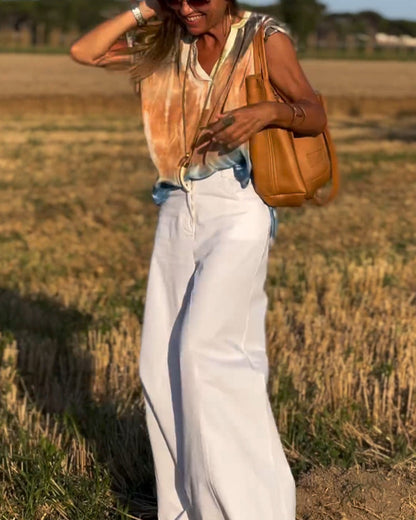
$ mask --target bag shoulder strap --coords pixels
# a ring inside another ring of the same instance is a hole
[[[264,28],[262,24],[255,35],[253,39],[253,46],[254,68],[255,74],[258,74],[262,76],[263,81],[269,81],[269,76],[266,57],[264,39]]]

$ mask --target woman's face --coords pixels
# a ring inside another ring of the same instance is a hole
[[[182,0],[181,4],[169,6],[175,11],[176,15],[186,28],[189,33],[195,35],[201,35],[208,32],[216,28],[222,28],[223,20],[227,11],[227,0],[210,0],[203,2],[203,0],[198,0],[193,5],[191,0],[189,5],[186,0]]]

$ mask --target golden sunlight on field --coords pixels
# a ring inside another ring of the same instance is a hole
[[[157,212],[149,197],[155,173],[147,154],[136,101],[123,77],[77,66],[61,56],[0,56],[0,136],[0,251],[0,430],[1,518],[34,519],[152,518],[154,507],[151,458],[143,421],[143,408],[137,365],[147,270]],[[413,206],[416,199],[416,116],[403,111],[412,95],[416,77],[415,64],[332,62],[308,62],[304,65],[321,90],[332,97],[332,127],[341,162],[342,189],[339,197],[331,206],[281,210],[279,234],[270,256],[268,282],[269,308],[267,316],[271,402],[288,456],[298,479],[298,520],[410,520],[416,516],[414,450],[416,439],[416,213]],[[354,96],[369,97],[380,95],[379,104],[388,103],[391,96],[403,105],[382,118]],[[42,460],[45,464],[45,494],[27,511],[27,488],[40,486]],[[94,511],[81,501],[81,495],[90,497]],[[126,517],[120,511],[120,504],[127,504]],[[343,105],[346,97],[357,105]]]

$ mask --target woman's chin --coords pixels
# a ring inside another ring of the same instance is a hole
[[[202,29],[204,28],[187,27],[187,29],[188,33],[194,36],[198,36],[204,33],[205,31]]]

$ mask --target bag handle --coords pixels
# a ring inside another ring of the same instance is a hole
[[[333,143],[332,138],[329,132],[328,126],[327,124],[322,134],[324,138],[330,161],[331,173],[331,190],[324,199],[315,194],[311,200],[315,205],[322,206],[330,202],[335,198],[339,191],[340,180],[339,169],[339,165],[335,147]],[[321,94],[319,92],[315,92],[321,104],[324,108],[326,113],[325,104]]]
[[[323,133],[330,160],[331,172],[331,190],[325,198],[322,198],[315,194],[311,200],[315,205],[322,206],[328,203],[334,199],[338,193],[339,190],[340,180],[338,160],[334,146],[327,129],[325,129]]]
[[[261,75],[264,82],[268,82],[277,96],[284,102],[288,103],[290,101],[284,93],[277,87],[270,82],[264,43],[264,27],[262,24],[256,33],[253,40],[254,67],[256,75]],[[310,200],[315,204],[321,206],[328,203],[335,198],[339,190],[339,172],[338,161],[334,146],[327,125],[323,132],[324,139],[330,161],[331,171],[331,188],[330,192],[325,198],[321,198],[316,195]],[[323,108],[326,111],[323,99],[319,92],[315,92]],[[293,133],[290,129],[289,131]]]

